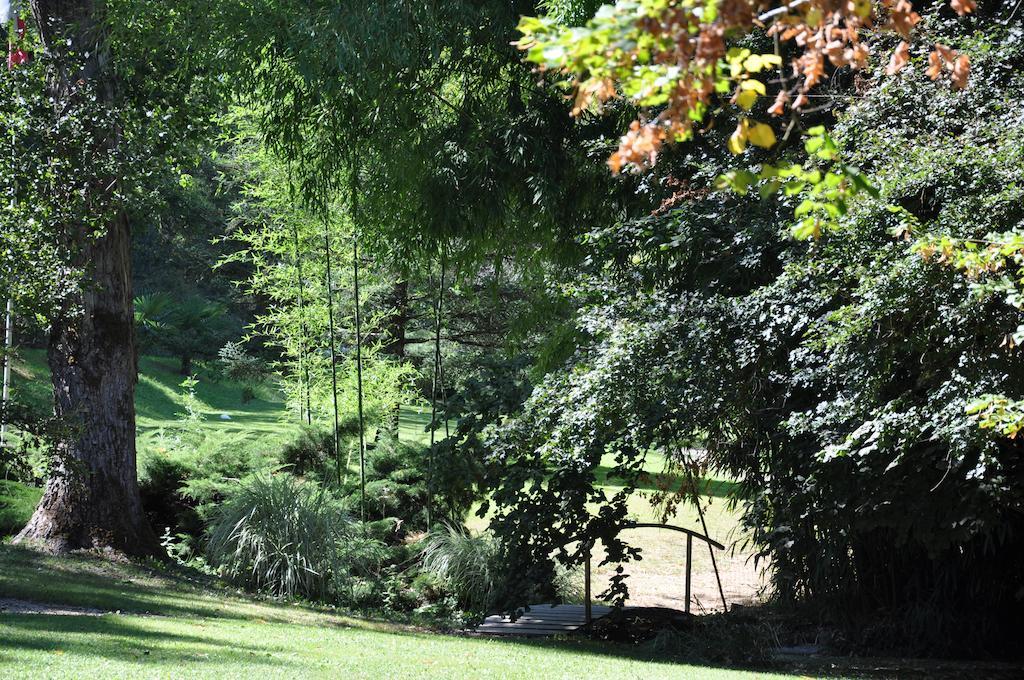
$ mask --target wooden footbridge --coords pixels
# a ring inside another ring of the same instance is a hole
[[[473,631],[477,634],[497,636],[519,636],[540,637],[574,633],[613,612],[613,607],[592,604],[591,581],[591,560],[588,552],[585,565],[584,580],[584,603],[580,605],[531,604],[514,622],[510,617],[500,614],[491,615]],[[718,571],[713,549],[724,550],[724,546],[706,535],[681,527],[664,524],[642,523],[631,523],[623,529],[654,528],[671,530],[686,534],[685,577],[685,612],[689,615],[691,606],[691,583],[693,542],[695,538],[708,544],[717,579]],[[728,608],[719,578],[718,585],[723,607]]]
[[[487,617],[481,625],[476,628],[475,632],[481,635],[542,637],[575,632],[588,624],[586,609],[585,605],[565,605],[537,604],[529,606],[529,611],[525,612],[513,622],[509,617],[498,614]],[[604,617],[612,611],[611,607],[591,605],[591,621]]]

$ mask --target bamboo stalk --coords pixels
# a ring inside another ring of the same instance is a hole
[[[362,337],[360,299],[358,233],[358,163],[353,155],[350,179],[351,201],[350,207],[353,226],[353,263],[356,342],[357,394],[359,443],[360,487],[360,507],[362,522],[366,523],[365,460],[365,432],[363,398],[362,351]]]
[[[311,425],[311,403],[308,362],[305,361],[306,340],[307,336],[306,328],[306,321],[304,309],[304,284],[298,227],[293,223],[294,255],[297,273],[297,300],[300,319],[300,337],[298,345],[298,356],[300,380],[300,420],[303,420],[303,394],[305,407],[305,420],[307,425]]]
[[[327,297],[329,317],[329,335],[332,381],[332,389],[334,424],[334,450],[336,465],[336,472],[338,483],[341,484],[341,466],[339,432],[339,415],[338,406],[337,383],[336,342],[335,334],[332,275],[330,236],[329,220],[325,215],[324,222]]]

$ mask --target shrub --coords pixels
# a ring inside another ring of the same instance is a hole
[[[218,351],[218,358],[223,369],[224,376],[230,380],[243,384],[242,395],[242,403],[247,403],[255,397],[255,388],[265,382],[269,372],[266,363],[261,359],[248,353],[241,342],[228,342]]]
[[[202,552],[203,535],[206,522],[223,501],[237,488],[239,479],[274,469],[278,461],[268,446],[243,435],[230,435],[220,438],[201,436],[193,442],[184,443],[173,436],[161,435],[157,445],[140,447],[138,457],[140,496],[149,521],[158,533],[168,532],[172,535],[186,535],[181,539],[192,551]]]
[[[195,503],[200,515],[206,518],[209,514],[209,510],[228,497],[237,487],[237,480],[259,473],[267,473],[279,463],[265,444],[238,437],[231,437],[208,445],[187,454],[182,454],[182,459],[190,471],[181,489],[183,495]]]
[[[460,605],[471,611],[484,612],[492,606],[498,570],[494,568],[497,552],[495,540],[487,534],[472,534],[460,527],[447,525],[442,529],[434,532],[427,538],[421,557],[422,570],[439,578],[456,597]]]
[[[366,499],[367,519],[372,521],[397,518],[410,527],[422,527],[425,523],[426,492],[424,466],[426,452],[424,448],[403,443],[391,436],[383,438],[366,452]],[[349,478],[355,483],[346,490],[348,494],[344,500],[345,507],[353,516],[360,512],[360,496],[357,475]]]
[[[431,455],[428,447],[400,442],[394,435],[385,435],[366,453],[366,497],[368,518],[381,519],[392,517],[400,519],[408,529],[425,527],[429,476]],[[446,517],[453,522],[458,523],[480,496],[474,466],[467,460],[468,450],[451,445],[451,441],[439,443],[434,453],[433,486],[433,505],[436,517]],[[346,499],[346,508],[354,515],[359,512],[359,493],[356,487]]]
[[[328,429],[324,429],[311,426],[303,426],[296,437],[284,445],[280,455],[282,463],[289,466],[294,474],[301,476],[313,473],[321,473],[329,464],[333,466],[333,433]]]
[[[229,580],[250,589],[282,597],[302,596],[312,599],[324,599],[330,592],[333,578],[342,570],[341,549],[348,541],[349,520],[323,490],[287,474],[274,475],[258,475],[243,483],[239,489],[217,513],[209,532],[207,554],[210,561]]]
[[[182,531],[192,534],[198,534],[202,527],[192,502],[182,494],[182,488],[188,478],[194,471],[184,459],[170,456],[160,451],[140,458],[139,485],[143,507],[152,526],[159,532],[166,530],[176,533]]]

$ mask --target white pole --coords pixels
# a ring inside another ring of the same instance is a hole
[[[0,401],[0,450],[6,445],[7,422],[6,413],[9,397],[11,366],[11,351],[13,344],[13,299],[9,297],[6,304],[5,325],[5,347],[3,357],[3,370],[2,401]],[[13,68],[14,38],[18,31],[19,10],[17,0],[11,2],[0,0],[0,18],[5,24],[13,19],[13,23],[8,26],[9,34],[8,66],[9,70]],[[12,215],[17,205],[17,199],[14,195],[11,200]],[[14,130],[12,130],[12,151],[15,147],[16,139]]]
[[[13,299],[8,298],[6,306],[5,325],[5,349],[3,359],[3,370],[2,403],[5,410],[9,400],[9,396],[11,376],[11,353],[13,345]],[[0,418],[0,449],[6,444],[7,421],[4,413],[4,417]]]

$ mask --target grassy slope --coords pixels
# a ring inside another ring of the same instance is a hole
[[[294,435],[297,427],[277,393],[268,387],[259,391],[259,398],[242,403],[240,385],[221,380],[200,369],[196,395],[202,403],[202,416],[203,450],[212,450],[217,447],[256,446],[272,448]],[[140,375],[136,392],[138,457],[141,467],[154,452],[172,449],[174,433],[180,425],[180,415],[184,410],[182,376],[177,373],[178,362],[171,358],[143,356],[140,360]],[[46,409],[52,400],[45,351],[22,348],[14,365],[13,389],[23,399]],[[13,483],[0,486],[0,537],[15,532],[28,521],[42,491],[33,487]]]
[[[202,426],[208,445],[234,441],[261,442],[270,446],[294,435],[297,426],[277,393],[270,389],[259,390],[258,398],[243,404],[240,385],[221,380],[200,372],[196,395],[202,403]],[[179,424],[180,414],[184,411],[181,384],[183,378],[177,371],[177,361],[158,357],[143,357],[140,361],[140,376],[136,399],[139,455],[160,445],[163,433]],[[226,414],[230,419],[221,419]]]
[[[16,482],[0,480],[0,536],[17,533],[29,520],[42,494],[41,489]]]
[[[517,642],[430,634],[403,627],[356,620],[313,608],[253,601],[207,585],[202,589],[188,581],[129,565],[117,565],[83,556],[58,559],[11,547],[0,547],[0,597],[83,606],[122,613],[99,616],[0,614],[0,676],[7,678],[36,677],[232,677],[471,678],[577,678],[592,675],[620,678],[780,678],[785,676],[682,665],[655,659],[631,649],[573,640]]]
[[[203,405],[201,426],[211,441],[245,439],[256,441],[278,440],[292,435],[296,427],[278,394],[272,389],[261,389],[258,398],[246,403],[241,402],[241,385],[218,379],[200,368],[196,394]],[[161,435],[179,424],[180,415],[184,410],[181,384],[183,377],[177,372],[178,362],[173,358],[142,356],[139,363],[139,381],[136,392],[138,443],[142,457],[150,449],[161,446]],[[26,400],[42,405],[50,403],[50,385],[44,350],[22,349],[15,363],[13,387]],[[221,419],[222,414],[229,416],[230,420]]]

